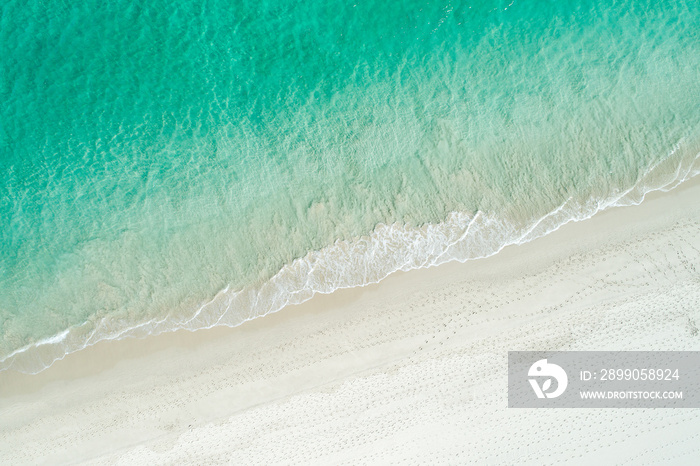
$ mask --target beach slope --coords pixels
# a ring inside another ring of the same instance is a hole
[[[476,460],[490,463],[607,462],[688,462],[700,454],[700,411],[687,409],[516,410],[507,408],[507,353],[516,350],[700,350],[700,184],[696,178],[667,193],[653,193],[639,206],[613,208],[583,222],[567,224],[554,233],[524,245],[508,247],[492,258],[394,274],[379,284],[336,292],[231,329],[182,332],[139,340],[104,342],[68,357],[36,376],[7,371],[0,374],[1,458],[12,464],[58,463],[155,464],[225,462],[253,464],[292,463],[373,463],[395,461],[462,463]]]

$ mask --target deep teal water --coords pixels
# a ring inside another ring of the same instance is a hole
[[[0,368],[38,371],[66,353],[103,339],[220,324],[233,325],[309,297],[313,293],[375,281],[392,271],[493,254],[506,244],[527,240],[614,203],[637,202],[647,190],[696,173],[700,139],[700,8],[698,1],[483,1],[479,2],[361,1],[99,1],[7,0],[0,8]]]

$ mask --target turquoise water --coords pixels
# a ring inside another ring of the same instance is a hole
[[[637,203],[649,189],[672,186],[700,171],[700,3],[694,1],[555,2],[530,0],[465,2],[361,1],[110,1],[6,0],[0,8],[0,93],[0,368],[36,372],[66,354],[106,338],[141,336],[175,329],[237,324],[322,292],[377,281],[393,271],[491,255],[507,244],[523,242],[611,205]]]

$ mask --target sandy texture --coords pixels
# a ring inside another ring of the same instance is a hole
[[[236,328],[167,335],[147,339],[102,343],[69,357],[37,376],[7,373],[0,374],[0,457],[14,464],[92,462],[113,464],[149,463],[383,463],[394,461],[413,463],[546,463],[602,461],[606,463],[689,463],[700,456],[700,410],[563,410],[519,410],[507,408],[507,351],[518,350],[700,350],[700,183],[694,180],[669,193],[652,195],[640,206],[613,209],[528,244],[508,248],[492,258],[393,275],[380,284],[323,296]]]

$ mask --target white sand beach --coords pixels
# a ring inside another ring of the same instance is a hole
[[[168,334],[140,340],[104,342],[65,358],[37,376],[6,371],[0,375],[0,462],[7,464],[83,463],[110,464],[303,464],[426,463],[551,464],[556,463],[689,464],[700,458],[700,409],[508,409],[507,404],[507,352],[517,350],[700,350],[700,181],[696,178],[667,193],[653,193],[639,206],[614,208],[524,245],[509,247],[491,258],[395,274],[376,285],[336,292],[237,327]]]

